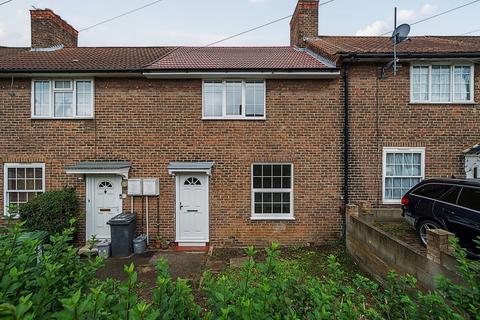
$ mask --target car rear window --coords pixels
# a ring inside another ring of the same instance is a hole
[[[442,184],[427,184],[425,185],[420,187],[412,192],[412,194],[421,196],[434,199],[438,199],[449,190],[454,186]]]
[[[478,211],[480,211],[480,189],[465,187],[464,186],[461,193],[458,201],[458,205],[459,205],[466,208],[472,209]]]

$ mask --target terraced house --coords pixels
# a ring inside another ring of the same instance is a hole
[[[342,236],[343,224],[343,205],[347,202],[366,201],[375,206],[397,206],[403,192],[422,178],[466,174],[463,150],[476,144],[480,133],[476,100],[480,89],[477,64],[480,57],[480,39],[473,37],[414,37],[399,45],[399,73],[394,77],[386,64],[393,59],[389,37],[318,37],[318,0],[300,0],[291,22],[291,46],[280,47],[77,47],[77,30],[49,9],[31,11],[32,43],[30,48],[0,48],[0,104],[2,135],[0,142],[3,178],[0,188],[6,215],[9,204],[23,204],[40,192],[71,186],[81,195],[85,213],[79,232],[80,240],[111,237],[107,221],[120,212],[136,211],[138,232],[148,233],[151,245],[161,242],[185,246],[266,244],[274,239],[286,245],[332,242]],[[471,174],[480,161],[470,154],[466,171]]]

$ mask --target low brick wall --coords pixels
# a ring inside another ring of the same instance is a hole
[[[415,276],[418,280],[418,284],[421,288],[429,290],[435,289],[435,276],[441,274],[460,281],[455,271],[455,259],[451,253],[452,248],[448,245],[449,237],[454,235],[444,230],[435,230],[428,233],[429,243],[426,256],[406,243],[397,239],[373,225],[377,216],[374,211],[359,210],[358,206],[348,205],[347,210],[347,230],[346,241],[347,251],[359,264],[361,268],[380,282],[384,281],[389,271],[393,270],[400,274],[409,274]],[[386,214],[380,214],[379,218],[384,218]]]

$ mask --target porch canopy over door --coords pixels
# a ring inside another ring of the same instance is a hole
[[[128,174],[131,166],[131,162],[119,161],[114,161],[110,162],[79,162],[74,165],[70,165],[65,167],[66,174],[83,175],[117,175],[121,176],[125,179],[128,179]]]

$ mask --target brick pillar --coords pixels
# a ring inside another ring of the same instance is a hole
[[[453,250],[450,244],[449,239],[455,236],[454,234],[445,230],[439,229],[433,229],[431,230],[427,230],[427,258],[431,260],[436,263],[441,264],[441,252],[447,253],[451,253]]]
[[[351,204],[347,204],[346,207],[346,215],[347,217],[351,215],[354,216],[358,216],[359,214],[359,210],[358,206]]]

